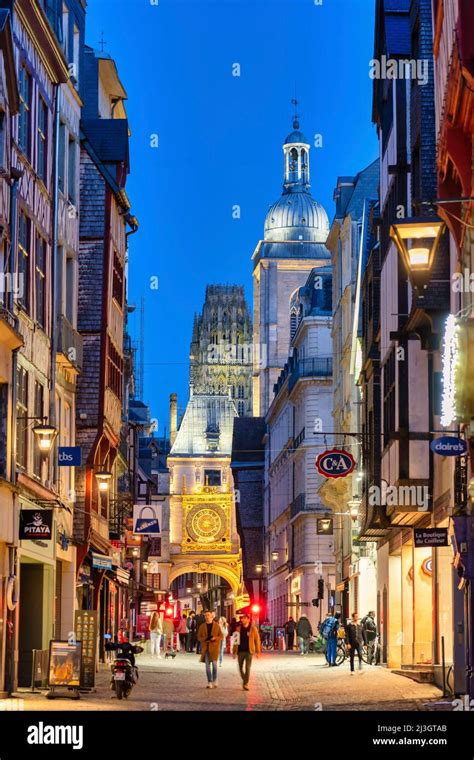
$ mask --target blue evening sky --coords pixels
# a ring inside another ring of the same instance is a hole
[[[159,435],[168,424],[168,396],[177,391],[179,407],[185,409],[188,387],[188,357],[194,311],[201,310],[206,283],[243,283],[252,309],[252,278],[251,255],[262,234],[266,210],[281,194],[283,164],[281,144],[291,128],[295,87],[300,101],[301,127],[313,145],[315,133],[323,135],[323,148],[311,148],[312,195],[324,205],[331,221],[334,214],[333,192],[338,175],[356,174],[377,156],[376,132],[371,122],[371,81],[367,73],[373,53],[374,0],[323,0],[322,7],[313,0],[160,0],[157,6],[150,0],[88,0],[86,42],[97,49],[103,31],[106,51],[115,59],[128,96],[127,109],[131,130],[131,172],[126,189],[140,223],[139,232],[130,238],[129,300],[138,304],[145,295],[145,378],[144,399],[159,422]],[[138,338],[139,312],[131,316],[132,337]],[[232,219],[232,206],[241,206],[241,219]],[[158,290],[149,288],[152,276],[160,278]],[[240,64],[240,77],[231,76],[234,63]],[[158,134],[158,148],[150,147],[151,135]]]

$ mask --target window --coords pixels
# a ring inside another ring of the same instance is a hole
[[[243,384],[239,384],[238,387],[238,398],[240,399],[244,399],[244,386]]]
[[[396,367],[395,352],[393,348],[383,368],[383,374],[384,384],[383,388],[384,394],[384,405],[383,409],[384,419],[384,446],[388,445],[391,438],[391,434],[396,430],[395,417],[395,395]]]
[[[63,193],[65,189],[65,177],[66,145],[66,127],[64,123],[60,123],[59,134],[58,168],[58,180],[59,188]]]
[[[123,359],[115,348],[109,339],[108,344],[107,373],[107,385],[121,401],[122,398],[123,390]]]
[[[38,104],[38,146],[37,173],[41,179],[46,182],[47,174],[47,130],[48,112],[46,104],[40,96]]]
[[[30,156],[30,123],[31,101],[31,78],[24,65],[20,67],[19,78],[19,89],[20,103],[18,127],[18,144],[23,153],[29,158]]]
[[[75,303],[74,299],[75,271],[75,262],[72,256],[68,255],[66,258],[66,286],[65,309],[66,316],[71,325],[74,326],[74,307]]]
[[[30,221],[23,212],[20,212],[18,226],[18,274],[19,278],[18,287],[19,294],[18,301],[25,310],[29,311],[29,292],[30,278],[29,274],[30,270]]]
[[[34,387],[34,415],[38,421],[42,421],[44,414],[44,390],[43,385],[35,380]],[[42,457],[38,447],[34,446],[33,453],[33,472],[36,477],[41,478],[42,472]]]
[[[68,145],[68,198],[71,203],[76,204],[76,160],[77,148],[75,140],[70,135]]]
[[[80,39],[79,31],[78,26],[74,25],[73,30],[73,75],[75,79],[75,84],[79,84],[79,61]]]
[[[35,281],[36,309],[36,320],[44,329],[45,325],[45,283],[46,261],[46,242],[40,235],[37,238],[36,252]]]
[[[221,470],[204,470],[204,484],[210,486],[221,486]]]
[[[290,339],[292,340],[296,332],[298,323],[297,320],[297,315],[295,311],[292,311],[290,317]]]
[[[62,11],[62,48],[67,60],[68,51],[69,23],[69,12],[67,7],[63,2]]]
[[[114,252],[113,270],[113,274],[112,293],[113,297],[122,308],[123,305],[123,268],[119,258],[116,252]]]
[[[28,415],[27,401],[28,393],[28,377],[27,372],[24,368],[20,366],[17,372],[17,391],[16,414],[17,419],[16,426],[16,462],[19,467],[26,468],[27,460],[27,422],[26,418]]]
[[[239,416],[244,416],[245,412],[245,406],[243,401],[239,401],[238,404],[238,412]]]

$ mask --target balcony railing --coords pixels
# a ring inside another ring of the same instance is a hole
[[[332,378],[333,370],[333,361],[331,356],[326,358],[315,358],[299,360],[289,377],[288,388],[290,392],[293,387],[300,378],[314,377],[325,378]]]
[[[64,315],[60,315],[58,319],[57,352],[63,354],[71,363],[75,367],[81,371],[83,364],[83,338],[81,334],[75,330]]]

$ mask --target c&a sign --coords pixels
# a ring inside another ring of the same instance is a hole
[[[338,478],[347,476],[353,471],[356,465],[354,458],[351,454],[344,450],[335,448],[324,452],[317,457],[316,464],[316,468],[320,474],[328,478]]]

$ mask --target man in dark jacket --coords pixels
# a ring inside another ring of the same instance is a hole
[[[350,660],[350,666],[351,674],[354,674],[354,661],[355,653],[357,652],[359,660],[359,670],[362,670],[362,649],[365,642],[365,633],[363,627],[359,621],[359,616],[355,611],[352,615],[351,620],[346,627],[346,632],[347,646],[349,650]]]
[[[191,611],[186,621],[186,626],[187,630],[186,637],[186,652],[193,652],[196,641],[197,635],[196,627],[195,612]]]
[[[296,632],[299,639],[300,652],[302,656],[303,655],[307,654],[309,650],[309,642],[312,635],[312,628],[309,620],[305,615],[301,615],[296,628]]]
[[[204,616],[202,608],[200,608],[195,618],[196,629],[196,637],[197,635],[200,627],[205,621],[205,616]],[[201,643],[198,638],[196,645],[196,653],[199,654],[201,653]]]
[[[294,647],[294,640],[296,628],[296,623],[292,617],[290,616],[288,620],[285,624],[285,630],[287,638],[287,650],[292,651]]]

